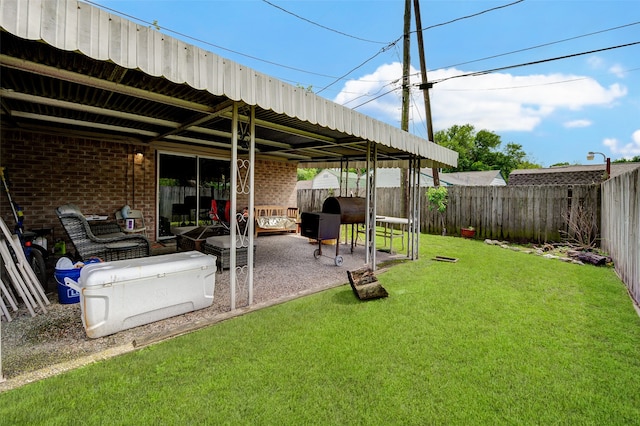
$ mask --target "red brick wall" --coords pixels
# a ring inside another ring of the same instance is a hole
[[[11,197],[25,210],[25,225],[26,229],[53,228],[55,239],[67,237],[55,214],[55,207],[69,203],[77,204],[84,214],[104,214],[114,218],[114,212],[127,204],[143,211],[150,238],[155,240],[156,181],[155,152],[150,148],[94,139],[67,137],[16,130],[2,129],[0,136],[0,164],[6,168],[5,173],[9,179]],[[255,166],[255,205],[262,204],[290,206],[290,200],[294,197],[297,177],[297,165],[279,161],[257,160]],[[0,196],[0,216],[12,230],[15,223],[7,198],[3,192]],[[144,153],[143,164],[134,164],[133,154],[138,149]],[[248,195],[238,195],[238,209],[248,205]]]
[[[256,160],[254,176],[255,188],[254,201],[255,205],[280,205],[285,207],[289,207],[291,196],[296,191],[297,173],[297,165],[285,162],[278,161]],[[248,196],[238,196],[238,206],[244,205],[248,204]]]
[[[55,213],[55,208],[66,203],[76,204],[84,214],[104,214],[114,218],[114,212],[127,204],[144,212],[146,224],[155,230],[154,218],[155,210],[155,164],[153,151],[147,148],[141,151],[145,154],[143,163],[134,165],[133,156],[134,146],[125,144],[88,139],[67,137],[3,129],[0,135],[0,162],[9,181],[11,198],[25,210],[25,229],[53,228],[55,239],[67,237]],[[6,194],[2,194],[0,200],[0,215],[12,230],[15,223]]]

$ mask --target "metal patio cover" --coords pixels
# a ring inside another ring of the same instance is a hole
[[[351,167],[364,166],[368,141],[378,144],[378,167],[403,167],[412,155],[419,156],[423,167],[456,166],[457,153],[309,92],[276,79],[202,49],[77,0],[0,0],[0,26],[1,44],[0,61],[2,126],[134,143],[150,144],[158,148],[169,146],[189,146],[228,158],[231,145],[231,108],[234,102],[256,106],[256,157],[292,161],[303,167],[340,167],[345,159]]]

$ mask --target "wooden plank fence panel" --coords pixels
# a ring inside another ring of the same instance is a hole
[[[501,213],[503,204],[502,193],[498,191],[495,186],[492,190],[494,199],[493,204],[492,214],[494,226],[491,236],[484,236],[487,238],[500,239],[502,235],[502,230],[503,224],[502,217]]]
[[[563,237],[560,231],[566,231],[569,200],[569,189],[576,200],[598,200],[599,185],[576,186],[558,185],[556,186],[522,186],[484,187],[458,186],[448,187],[449,202],[445,217],[445,226],[449,235],[459,235],[461,227],[472,226],[476,227],[476,237],[502,240],[525,241],[537,243],[562,241]],[[399,188],[379,188],[377,192],[378,214],[402,217],[402,193]],[[439,235],[442,231],[439,212],[429,210],[425,187],[421,194],[421,232]],[[330,194],[330,190],[298,190],[298,208],[302,211],[321,211],[323,202]],[[589,206],[598,206],[590,201]],[[596,217],[600,217],[599,208]]]
[[[602,200],[601,242],[603,249],[613,258],[616,271],[637,303],[640,302],[640,169],[617,176],[603,183]]]
[[[527,202],[527,213],[526,217],[531,219],[523,223],[523,226],[525,226],[524,235],[532,235],[534,238],[539,239],[541,225],[540,220],[541,215],[537,214],[540,210],[541,206],[541,201],[544,199],[535,197],[535,188],[531,186],[527,186],[527,194],[526,198]]]

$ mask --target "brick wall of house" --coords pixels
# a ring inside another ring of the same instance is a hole
[[[0,162],[9,181],[11,198],[25,210],[25,229],[53,228],[53,238],[67,238],[55,212],[56,207],[68,203],[76,204],[84,214],[105,214],[114,217],[114,212],[127,204],[144,212],[147,225],[154,229],[155,196],[155,163],[152,150],[143,148],[144,159],[141,164],[134,164],[134,149],[141,150],[130,145],[85,138],[75,138],[16,130],[3,129],[0,138]],[[6,194],[2,194],[0,202],[0,215],[12,230],[15,223]]]
[[[297,165],[285,162],[261,160],[256,160],[254,177],[255,187],[255,196],[254,201],[255,205],[280,205],[286,207],[290,207],[290,201],[296,190],[297,174]],[[248,196],[238,196],[238,207],[248,204]]]
[[[144,212],[150,238],[155,240],[156,180],[156,169],[155,152],[150,148],[86,138],[66,137],[18,130],[2,129],[0,136],[0,165],[6,168],[5,173],[9,181],[12,199],[24,209],[26,229],[53,228],[53,239],[68,239],[55,213],[55,208],[66,203],[76,204],[84,214],[105,214],[113,218],[115,212],[127,204]],[[288,207],[295,194],[297,175],[297,165],[285,162],[257,160],[255,166],[255,204],[281,205]],[[12,230],[15,223],[6,194],[0,194],[0,215]],[[248,195],[238,195],[238,209],[248,205]],[[140,164],[135,163],[134,154],[137,150],[143,152],[144,158]]]

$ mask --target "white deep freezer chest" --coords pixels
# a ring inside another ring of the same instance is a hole
[[[88,337],[95,338],[188,312],[204,308],[212,305],[215,285],[216,257],[195,251],[85,265],[81,271],[78,285],[83,324]]]

